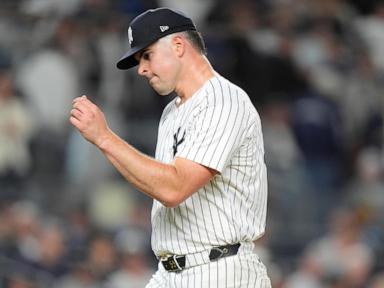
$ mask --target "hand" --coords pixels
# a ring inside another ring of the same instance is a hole
[[[108,136],[110,132],[104,115],[100,108],[89,100],[84,94],[83,96],[75,98],[72,103],[73,107],[70,113],[70,121],[79,131],[84,138],[95,145],[99,147],[102,143]]]

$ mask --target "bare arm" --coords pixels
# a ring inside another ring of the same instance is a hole
[[[126,179],[141,191],[147,195],[159,201],[168,207],[174,207],[178,205],[207,183],[217,173],[216,171],[189,160],[180,158],[176,158],[174,162],[170,164],[164,164],[140,152],[126,142],[110,130],[103,114],[99,108],[84,96],[75,99],[73,102],[73,108],[71,111],[70,122],[77,128],[84,138],[98,147],[107,158]]]

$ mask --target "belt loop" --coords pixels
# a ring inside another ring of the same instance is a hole
[[[186,259],[185,261],[186,257],[185,255],[170,255],[167,257],[162,257],[161,256],[160,261],[165,269],[166,270],[170,272],[178,272],[182,271],[185,267]]]
[[[213,247],[210,252],[209,257],[210,261],[212,261],[220,259],[220,258],[229,256],[236,255],[238,252],[240,245],[240,243],[237,243],[237,244],[221,246],[217,247]]]
[[[185,267],[185,257],[187,256],[173,255],[173,258],[178,270],[180,271],[184,269]],[[184,259],[184,265],[183,263],[179,263],[179,258],[180,260]]]
[[[210,252],[209,257],[210,261],[215,260],[221,258],[224,254],[228,253],[228,249],[226,248],[217,247],[213,247]]]

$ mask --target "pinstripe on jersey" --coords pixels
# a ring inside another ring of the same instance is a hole
[[[156,255],[164,253],[181,254],[188,254],[201,251],[215,246],[244,241],[252,241],[260,237],[264,233],[266,216],[267,190],[267,183],[262,134],[259,116],[246,93],[237,86],[216,74],[187,101],[178,107],[175,99],[166,106],[160,121],[155,158],[165,163],[171,163],[175,157],[185,158],[214,169],[220,172],[205,186],[175,208],[167,208],[155,199],[152,210],[152,247]]]

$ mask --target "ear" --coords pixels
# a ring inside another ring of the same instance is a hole
[[[184,55],[186,48],[186,41],[183,37],[179,35],[175,35],[172,39],[172,46],[174,50],[174,51],[178,57],[180,57]]]

